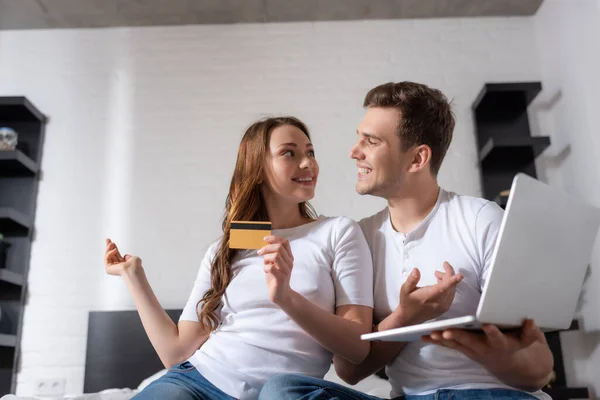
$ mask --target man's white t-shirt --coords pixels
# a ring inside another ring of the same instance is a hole
[[[332,355],[294,322],[277,306],[270,301],[265,277],[263,257],[257,255],[255,250],[242,251],[234,260],[232,270],[234,276],[225,293],[220,311],[220,324],[203,345],[189,360],[205,378],[228,395],[242,399],[256,399],[266,379],[276,374],[295,373],[322,378],[330,367]],[[315,304],[332,313],[340,306],[349,304],[373,307],[372,266],[371,255],[365,239],[357,223],[348,218],[340,217],[331,218],[320,217],[315,221],[295,228],[274,230],[271,234],[285,238],[289,241],[294,258],[290,284],[293,289]],[[218,244],[214,243],[208,250],[203,260],[190,297],[179,320],[198,321],[196,306],[210,286],[210,269]]]
[[[458,285],[454,300],[449,310],[437,319],[445,319],[468,315],[475,315],[484,285],[489,273],[491,258],[503,216],[503,210],[495,203],[484,199],[458,195],[440,188],[436,204],[428,216],[411,232],[406,235],[393,229],[388,208],[359,222],[372,253],[374,269],[374,322],[378,323],[389,315],[398,306],[400,289],[413,268],[419,268],[421,275],[419,286],[431,285],[438,282],[433,273],[437,270],[443,272],[443,262],[448,261],[457,273],[461,273],[465,277]],[[428,394],[440,389],[464,389],[509,388],[480,365],[458,351],[433,344],[415,342],[408,344],[386,369],[392,388],[391,396]],[[540,391],[534,395],[546,399],[550,398]]]

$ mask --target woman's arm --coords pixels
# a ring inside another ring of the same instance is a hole
[[[370,342],[360,340],[360,335],[371,332],[373,311],[371,307],[352,305],[344,305],[336,308],[336,315],[331,314],[293,290],[285,301],[276,303],[288,316],[325,348],[335,354],[353,363],[361,363],[369,353]]]
[[[189,358],[208,338],[208,334],[203,332],[198,322],[181,321],[177,326],[166,313],[159,303],[146,278],[140,258],[127,255],[121,256],[116,245],[108,239],[105,255],[106,272],[109,274],[122,276],[133,298],[145,330],[153,346],[164,365],[168,368]]]
[[[372,332],[372,264],[370,251],[362,233],[355,222],[348,220],[349,224],[341,226],[340,232],[331,236],[334,259],[332,267],[332,276],[335,286],[336,300],[335,315],[316,305],[291,288],[289,283],[293,266],[293,257],[290,245],[286,239],[278,237],[269,237],[265,239],[269,244],[257,252],[264,257],[264,267],[271,300],[276,304],[295,322],[324,347],[336,355],[354,363],[361,363],[369,353],[370,343],[360,339],[361,334]]]

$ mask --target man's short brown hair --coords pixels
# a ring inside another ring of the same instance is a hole
[[[398,132],[403,144],[403,152],[412,147],[424,144],[430,147],[432,151],[430,166],[433,174],[437,175],[452,139],[455,122],[450,103],[445,95],[440,91],[418,83],[404,81],[396,83],[392,82],[380,85],[369,91],[364,100],[364,107],[368,108],[372,107],[395,108],[401,112],[401,118]]]

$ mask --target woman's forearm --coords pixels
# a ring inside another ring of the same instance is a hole
[[[372,321],[372,309],[369,307],[355,306],[366,309],[359,312],[360,316],[352,319],[345,318],[341,316],[332,314],[311,302],[297,292],[292,291],[289,297],[283,304],[279,304],[280,308],[295,322],[324,347],[336,355],[344,358],[354,363],[361,363],[369,353],[370,342],[360,340],[360,335],[371,331]]]
[[[128,268],[123,271],[122,276],[133,298],[145,330],[154,348],[164,365],[168,368],[178,363],[183,361],[193,354],[193,349],[181,343],[177,326],[166,313],[160,304],[148,282],[142,267],[135,269]]]

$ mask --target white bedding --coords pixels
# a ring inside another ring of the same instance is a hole
[[[162,370],[144,380],[136,389],[110,389],[97,393],[74,395],[59,397],[21,397],[13,395],[5,395],[0,400],[128,400],[153,381],[166,373],[166,370]],[[337,375],[332,365],[324,379],[347,386],[371,395],[383,398],[389,398],[389,394],[391,389],[390,384],[385,380],[374,375],[367,378],[354,386],[351,386],[342,381]]]

